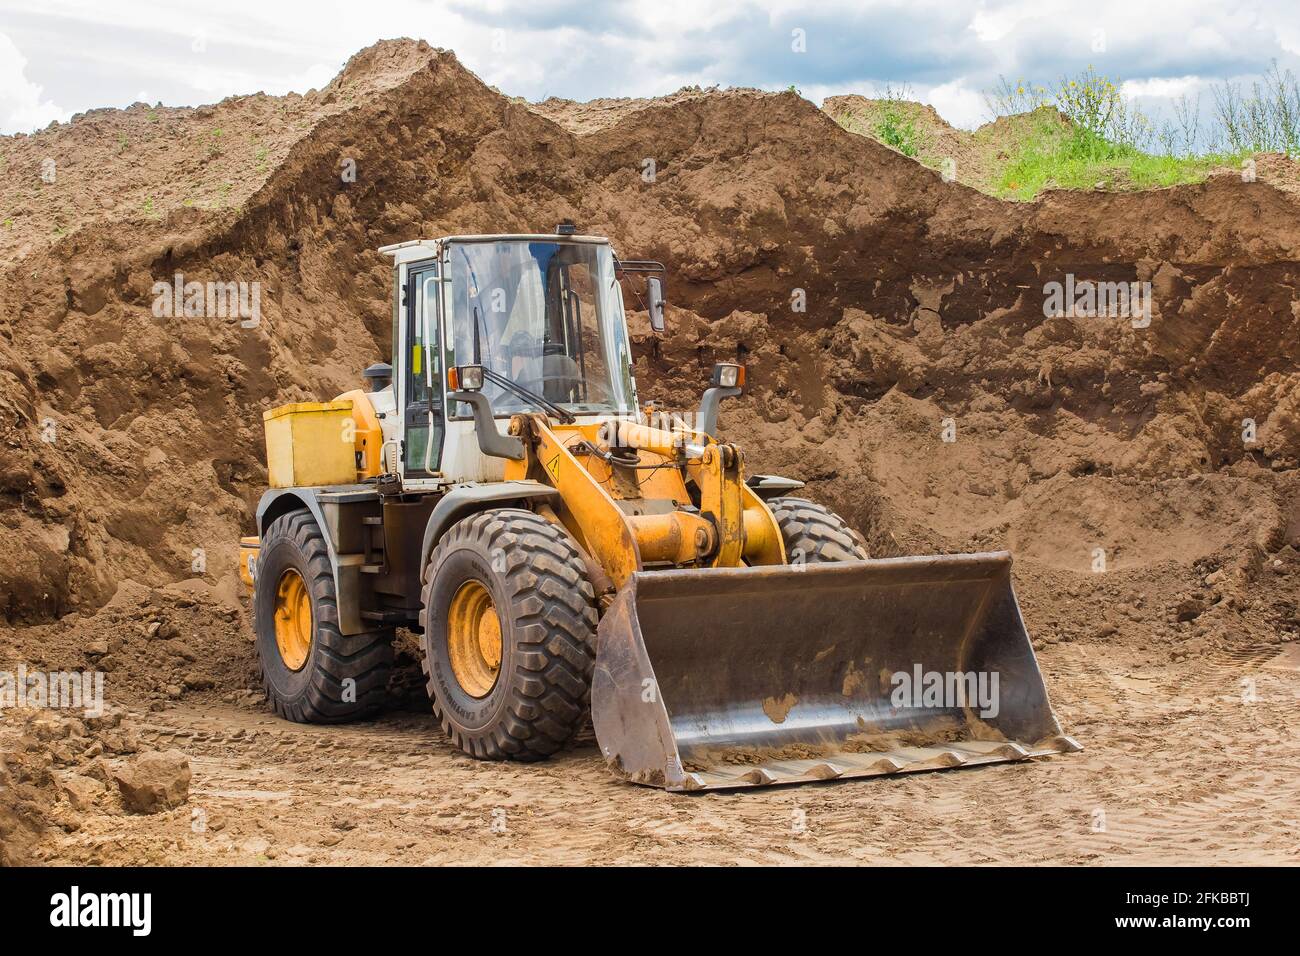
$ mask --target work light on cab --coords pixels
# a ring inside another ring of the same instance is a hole
[[[745,366],[735,363],[716,363],[713,369],[711,381],[714,386],[726,388],[743,388],[745,383]]]
[[[464,365],[450,368],[448,372],[448,386],[450,391],[478,391],[482,389],[484,380],[483,367],[479,365]]]

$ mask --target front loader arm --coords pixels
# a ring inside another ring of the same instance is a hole
[[[560,492],[562,507],[559,515],[563,524],[594,560],[599,563],[617,587],[641,567],[641,557],[637,539],[626,517],[609,494],[539,416],[520,415],[511,420],[510,433],[523,440],[527,455],[523,461],[507,461],[505,479],[530,477],[550,485]]]
[[[743,564],[780,564],[786,561],[780,533],[772,513],[743,481],[743,457],[734,446],[709,442],[707,438],[668,432],[634,423],[617,422],[619,447],[637,449],[645,460],[636,468],[620,467],[605,460],[598,445],[601,425],[553,426],[542,414],[516,415],[509,429],[527,449],[524,461],[507,461],[505,478],[532,478],[557,488],[562,503],[557,515],[566,528],[619,587],[636,571],[649,567],[737,567]],[[697,490],[698,508],[693,506],[688,481]]]
[[[741,455],[734,446],[727,444],[713,444],[704,447],[699,458],[691,459],[686,470],[700,492],[700,510],[702,515],[712,519],[718,532],[719,547],[712,565],[726,567],[740,566],[745,544],[743,481],[741,477]]]

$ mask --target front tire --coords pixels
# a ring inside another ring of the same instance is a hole
[[[821,505],[805,499],[794,497],[779,497],[766,502],[777,522],[783,538],[789,562],[793,564],[825,563],[867,559],[869,555],[863,538],[838,515]]]
[[[307,508],[286,513],[271,524],[262,539],[254,596],[256,646],[261,680],[271,707],[282,718],[301,723],[339,723],[370,715],[382,706],[391,669],[393,630],[388,628],[345,637],[339,629],[335,584],[327,547],[319,525]]]
[[[456,523],[435,547],[426,569],[421,612],[423,663],[434,713],[457,748],[480,759],[539,760],[557,751],[579,730],[589,711],[597,622],[593,589],[578,551],[564,531],[531,511],[496,508],[475,514]]]

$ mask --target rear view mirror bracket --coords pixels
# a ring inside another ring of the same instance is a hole
[[[485,456],[515,460],[525,460],[524,443],[519,438],[501,433],[496,425],[490,401],[481,391],[461,391],[450,392],[447,397],[453,401],[463,402],[471,406],[479,449]]]
[[[622,260],[615,258],[615,277],[620,278],[631,273],[647,274],[647,299],[646,306],[649,313],[651,328],[657,334],[663,333],[666,327],[665,314],[666,300],[663,276],[667,272],[664,263],[653,260]]]
[[[723,399],[736,397],[742,393],[742,389],[738,387],[727,387],[715,386],[704,390],[698,414],[697,430],[715,438],[720,404]]]

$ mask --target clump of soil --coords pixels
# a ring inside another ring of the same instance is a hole
[[[18,708],[0,708],[0,866],[28,864],[38,859],[37,846],[49,829],[75,834],[87,814],[117,815],[146,808],[122,789],[122,779],[134,774],[135,765],[147,766],[159,757],[142,748],[139,736],[120,708],[106,708],[91,717],[86,711]],[[185,759],[178,753],[166,759],[175,764]],[[177,798],[174,807],[185,801]]]
[[[50,672],[103,672],[105,697],[114,704],[161,708],[188,695],[217,689],[228,692],[257,686],[247,625],[233,595],[180,588],[158,590],[126,580],[108,604],[93,613],[72,612],[53,622],[25,627],[0,629],[4,666],[21,660],[29,669]]]

